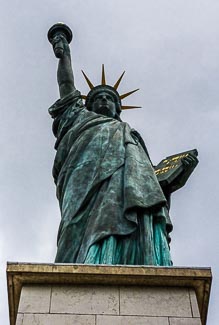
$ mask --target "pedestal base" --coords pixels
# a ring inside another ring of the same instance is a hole
[[[7,271],[10,319],[10,325],[68,325],[72,324],[81,325],[181,325],[202,325],[206,324],[207,313],[211,282],[211,271],[207,268],[187,268],[165,267],[130,266],[83,265],[71,264],[36,264],[8,263]]]

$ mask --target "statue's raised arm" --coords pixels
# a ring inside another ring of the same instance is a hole
[[[48,38],[53,47],[54,52],[55,56],[59,59],[57,74],[57,78],[59,87],[60,97],[62,98],[69,94],[75,89],[73,72],[71,62],[71,57],[69,44],[72,39],[72,33],[69,27],[62,23],[57,23],[50,28],[48,32]]]

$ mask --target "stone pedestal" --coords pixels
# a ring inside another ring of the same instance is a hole
[[[211,271],[207,268],[187,268],[165,267],[127,266],[88,265],[68,264],[36,264],[8,263],[7,271],[10,321],[10,325],[112,325],[202,325],[206,324],[207,313],[211,282]]]

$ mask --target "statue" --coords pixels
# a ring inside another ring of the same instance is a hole
[[[120,119],[121,110],[134,107],[122,107],[121,100],[135,91],[120,96],[117,90],[124,73],[113,87],[106,84],[104,66],[102,72],[102,84],[94,87],[86,75],[84,75],[91,89],[87,96],[83,96],[86,100],[84,105],[79,91],[75,89],[71,60],[69,44],[72,38],[71,30],[65,24],[59,23],[50,28],[48,35],[49,40],[52,44],[55,55],[59,60],[57,76],[60,94],[60,99],[48,109],[53,119],[53,133],[57,139],[55,145],[57,151],[54,163],[53,174],[57,189],[57,197],[59,201],[61,213],[61,221],[58,233],[56,262],[61,263],[110,264],[143,265],[159,265],[168,266],[172,265],[169,248],[169,234],[172,229],[169,213],[170,196],[171,192],[170,186],[161,188],[143,140],[138,132]],[[182,159],[182,171],[177,177],[177,182],[185,183],[198,161],[195,155],[189,154]]]

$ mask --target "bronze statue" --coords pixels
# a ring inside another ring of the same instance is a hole
[[[143,265],[163,265],[168,266],[172,264],[169,249],[169,234],[172,229],[169,213],[169,206],[171,190],[170,186],[161,188],[143,140],[137,131],[131,129],[129,125],[121,120],[120,115],[122,108],[132,108],[122,106],[121,100],[133,91],[120,96],[117,90],[123,74],[113,87],[106,84],[104,67],[102,71],[102,85],[94,86],[84,74],[91,89],[84,104],[80,92],[75,89],[69,45],[72,37],[71,31],[66,25],[58,23],[49,30],[48,37],[53,46],[54,53],[59,60],[57,79],[61,98],[48,110],[53,119],[53,132],[57,139],[54,147],[57,151],[54,163],[53,174],[57,188],[57,197],[60,203],[61,219],[58,235],[58,250],[55,262],[66,263],[120,264]],[[197,164],[197,158],[189,153],[182,161],[182,170],[178,176],[177,181],[185,182]]]

